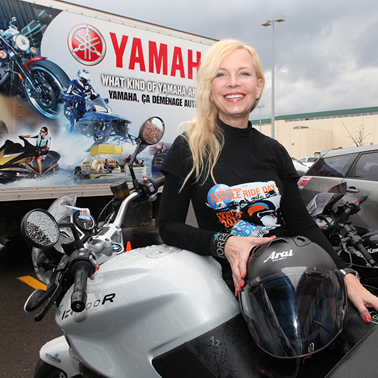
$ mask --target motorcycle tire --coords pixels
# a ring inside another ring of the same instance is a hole
[[[34,372],[34,378],[67,378],[67,374],[65,372],[58,368],[54,366],[48,364],[44,361],[43,360],[39,360]]]
[[[29,88],[25,88],[25,93],[28,100],[35,110],[45,117],[51,119],[55,119],[58,117],[60,108],[59,106],[62,102],[61,97],[61,92],[64,86],[69,82],[69,78],[67,75],[59,66],[52,62],[47,60],[39,60],[28,64],[36,86],[42,90],[42,94],[41,98],[36,97]]]

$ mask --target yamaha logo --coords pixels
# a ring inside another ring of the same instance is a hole
[[[92,66],[97,64],[101,62],[105,56],[106,52],[106,46],[104,38],[100,32],[94,27],[90,25],[86,24],[81,24],[73,28],[70,33],[68,39],[68,44],[69,50],[74,58],[80,63],[85,65]]]

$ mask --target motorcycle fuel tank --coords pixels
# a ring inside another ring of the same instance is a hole
[[[151,363],[152,359],[216,327],[234,317],[240,312],[238,303],[222,278],[220,265],[211,257],[204,257],[188,251],[164,245],[159,245],[134,250],[119,255],[102,264],[97,272],[88,280],[86,309],[81,313],[72,312],[70,306],[71,288],[61,302],[56,315],[57,324],[63,329],[73,353],[88,366],[107,377],[123,377],[138,376],[143,377],[158,376]]]

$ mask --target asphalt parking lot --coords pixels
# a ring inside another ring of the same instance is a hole
[[[23,307],[25,301],[34,289],[19,280],[18,277],[30,276],[35,277],[30,258],[30,253],[26,245],[21,244],[9,249],[0,246],[0,282],[1,288],[0,299],[1,303],[0,308],[0,338],[1,342],[0,373],[0,377],[5,378],[29,378],[33,377],[34,368],[39,358],[39,349],[49,340],[61,335],[61,331],[56,325],[54,321],[54,311],[49,312],[44,320],[38,323],[34,321],[34,315],[25,313]]]
[[[10,249],[0,246],[0,283],[1,287],[0,302],[0,338],[1,342],[0,357],[0,378],[32,378],[35,367],[39,359],[39,350],[46,342],[63,334],[54,322],[54,310],[52,308],[41,322],[34,322],[35,313],[25,313],[23,307],[26,300],[34,289],[22,282],[19,278],[27,276],[35,277],[28,248],[25,244],[20,242],[20,244]],[[123,231],[127,234],[127,240],[131,240],[132,249],[153,244],[162,244],[156,227],[152,226],[129,228]]]

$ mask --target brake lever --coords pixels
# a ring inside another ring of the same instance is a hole
[[[55,290],[57,285],[55,283],[48,287],[46,291],[39,289],[34,291],[27,300],[24,307],[25,312],[31,312],[38,308],[39,307],[52,295]]]
[[[37,322],[41,321],[47,313],[51,307],[60,295],[62,294],[63,290],[62,286],[60,285],[58,285],[55,290],[53,294],[44,308],[39,314],[35,316],[34,320]]]
[[[53,292],[52,296],[51,296],[46,305],[40,313],[35,316],[34,320],[37,322],[41,321],[52,306],[67,290],[70,286],[65,285],[66,279],[66,269],[68,265],[70,259],[68,255],[64,255],[61,260],[56,269],[57,275],[54,283],[49,291],[49,293]]]

